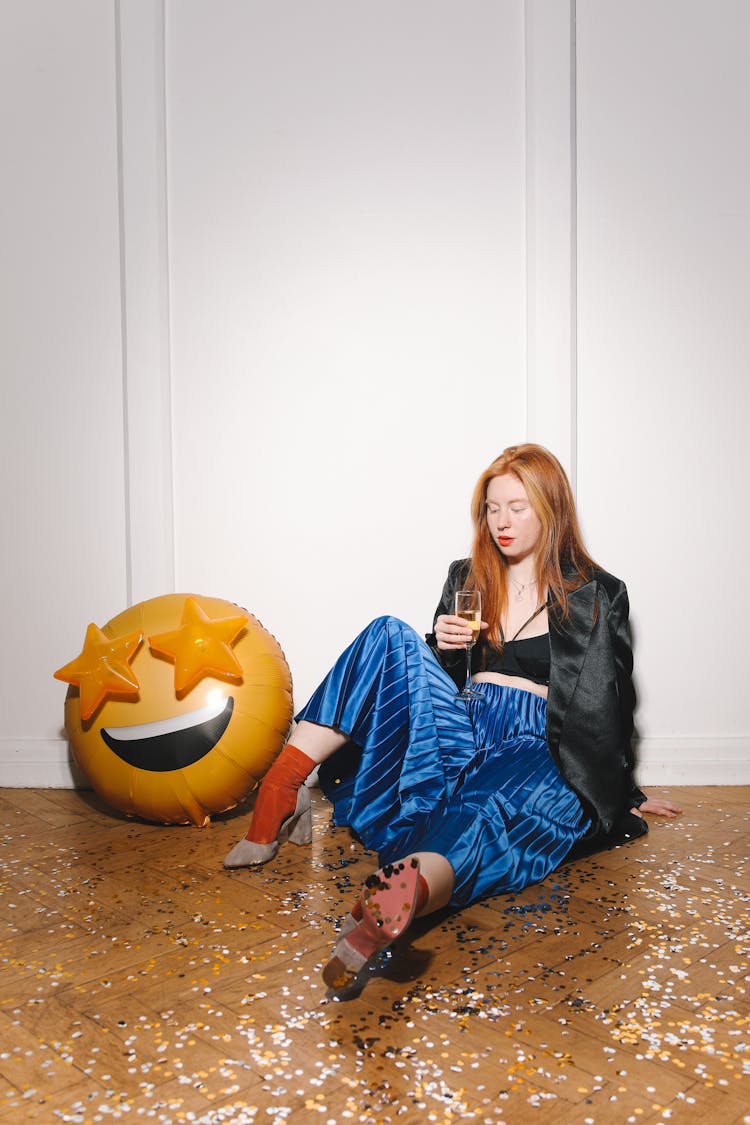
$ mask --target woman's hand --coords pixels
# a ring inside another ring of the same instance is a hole
[[[464,619],[454,615],[439,615],[435,622],[434,630],[437,646],[441,650],[456,650],[463,649],[472,641],[473,633]],[[489,623],[482,621],[481,628],[487,628]]]
[[[649,798],[638,807],[635,807],[630,811],[636,815],[641,816],[645,813],[668,818],[673,818],[682,812],[682,807],[664,798],[658,797]]]

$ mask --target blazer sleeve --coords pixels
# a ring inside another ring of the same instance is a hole
[[[626,770],[626,790],[629,795],[630,807],[637,807],[646,800],[646,795],[639,789],[634,780],[635,758],[633,748],[634,714],[636,698],[632,675],[633,669],[633,658],[629,622],[629,601],[626,586],[620,582],[620,587],[611,602],[608,620],[614,658],[620,715],[620,722]]]
[[[434,628],[438,616],[454,613],[454,599],[455,591],[461,588],[470,568],[470,559],[459,559],[451,563],[441,596],[433,616],[433,631],[425,636],[425,640],[440,664],[457,683],[463,683],[462,673],[465,666],[465,652],[461,650],[440,650],[437,646]]]

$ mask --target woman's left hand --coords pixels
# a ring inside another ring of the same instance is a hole
[[[661,797],[653,797],[649,798],[638,807],[635,807],[630,811],[636,815],[642,816],[645,813],[669,818],[673,818],[682,812],[682,808],[673,802]]]

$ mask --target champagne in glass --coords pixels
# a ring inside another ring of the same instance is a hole
[[[466,644],[467,660],[467,671],[465,685],[458,693],[458,698],[467,699],[482,697],[482,693],[471,686],[471,655],[472,649],[478,638],[481,625],[481,595],[479,590],[462,589],[455,592],[455,615],[463,619],[472,631],[472,640]]]

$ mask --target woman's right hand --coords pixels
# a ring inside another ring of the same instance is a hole
[[[472,641],[473,633],[464,619],[454,615],[445,614],[438,616],[435,622],[434,631],[438,649],[443,650],[463,650]],[[488,622],[481,621],[481,628],[487,628]]]

